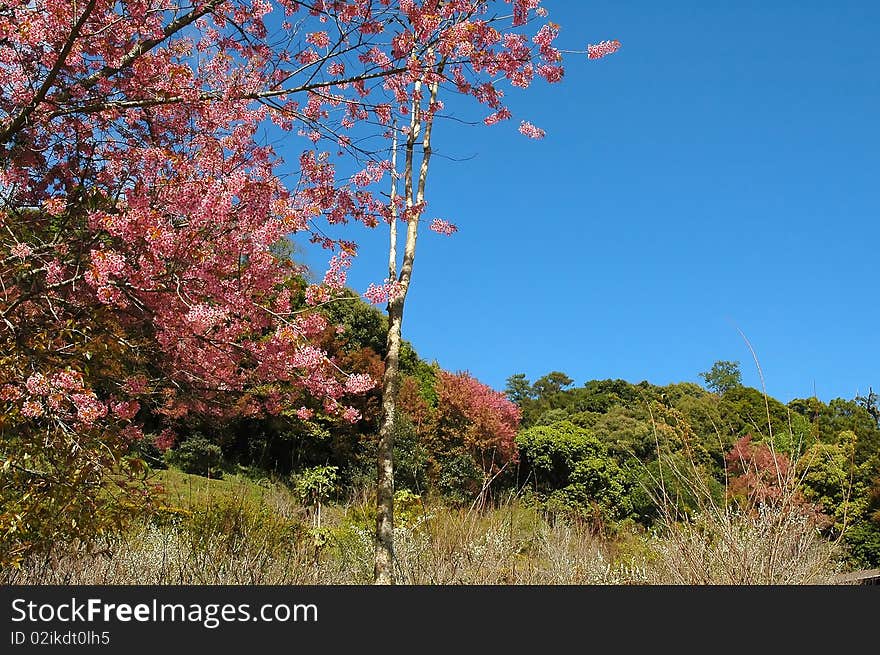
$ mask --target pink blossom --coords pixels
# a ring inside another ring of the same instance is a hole
[[[80,373],[73,371],[66,370],[54,374],[51,378],[51,385],[59,389],[68,392],[83,389],[83,381]]]
[[[130,401],[125,401],[114,403],[111,408],[114,414],[120,418],[129,421],[135,417],[140,408],[139,402],[134,400]]]
[[[359,394],[364,393],[374,388],[376,384],[375,380],[368,374],[352,374],[346,379],[345,386],[345,392],[352,394]]]
[[[44,410],[41,402],[31,400],[27,400],[22,404],[21,413],[25,416],[31,418],[36,418],[43,415]]]
[[[64,190],[80,186],[83,162],[99,162],[89,173],[90,197],[83,208],[83,222],[51,254],[36,243],[16,244],[7,229],[7,264],[31,263],[52,289],[32,302],[43,317],[59,311],[59,324],[82,320],[86,332],[110,324],[152,340],[154,378],[121,379],[108,408],[87,386],[95,372],[47,371],[44,378],[15,363],[0,396],[27,405],[22,411],[96,426],[109,413],[106,430],[124,431],[148,393],[158,405],[156,416],[170,418],[230,410],[247,416],[301,402],[356,421],[357,412],[338,403],[346,393],[364,393],[371,379],[341,375],[319,345],[333,336],[318,313],[293,316],[292,264],[275,256],[272,245],[288,232],[313,235],[313,244],[336,252],[335,226],[357,221],[372,227],[391,214],[379,188],[389,162],[372,163],[360,171],[333,151],[384,140],[398,111],[409,116],[413,100],[421,100],[427,122],[442,104],[425,105],[441,57],[449,62],[446,73],[457,90],[484,105],[487,125],[511,118],[502,86],[526,87],[537,77],[552,82],[562,80],[555,26],[507,30],[475,0],[348,2],[299,3],[292,0],[219,3],[217,10],[125,64],[128,49],[161,36],[177,14],[157,0],[94,3],[88,23],[77,36],[69,33],[83,10],[80,2],[14,2],[0,24],[7,47],[0,52],[9,107],[26,107],[35,98],[34,80],[53,65],[59,46],[71,35],[71,47],[46,98],[36,103],[21,133],[29,147],[10,150],[0,173],[0,184],[20,206],[42,207],[43,218],[71,212]],[[332,301],[347,284],[348,256],[336,256],[305,293],[308,305]],[[279,156],[263,137],[267,120],[292,136],[302,129],[300,167],[279,169]],[[538,0],[508,0],[516,27],[545,14]],[[375,303],[401,297],[402,287],[389,279],[363,294]],[[267,385],[286,390],[263,405],[254,399],[240,401],[242,391]],[[28,293],[43,280],[12,276],[8,300]],[[240,98],[272,89],[272,103],[241,102]],[[398,212],[406,222],[421,219],[425,204]],[[184,98],[148,109],[138,106],[144,98]],[[114,105],[105,111],[81,112],[76,108],[108,100]],[[430,227],[442,234],[453,234],[455,226],[438,218]],[[286,40],[269,37],[269,25],[293,32]],[[286,96],[283,90],[313,83],[315,90]],[[164,449],[174,444],[170,429],[156,439]],[[196,102],[203,91],[218,98],[218,102]],[[99,73],[105,67],[121,66],[117,75]],[[63,350],[66,331],[59,330],[56,339]],[[193,393],[175,395],[179,383]],[[422,83],[422,97],[416,97],[414,82]],[[194,334],[211,334],[212,339],[193,339]],[[205,2],[189,2],[195,12]]]
[[[457,226],[443,219],[435,218],[430,225],[430,229],[433,231],[443,235],[450,236],[459,230]]]
[[[327,318],[318,313],[312,313],[304,316],[297,317],[295,324],[297,330],[304,336],[311,337],[321,334],[327,328],[328,324]]]
[[[321,48],[327,48],[330,44],[330,39],[328,34],[325,30],[320,32],[309,33],[306,37],[306,42]]]
[[[320,60],[320,55],[312,49],[308,49],[301,52],[297,55],[297,61],[301,64],[305,66],[312,64],[319,60]]]
[[[228,315],[227,310],[202,304],[192,306],[184,318],[188,323],[195,334],[204,335],[210,330],[215,328],[227,319]]]
[[[562,81],[564,74],[564,70],[562,67],[553,65],[539,65],[536,72],[549,83],[556,83]]]
[[[135,425],[127,425],[120,431],[120,435],[129,443],[133,443],[142,439],[144,435],[141,428]]]
[[[148,388],[148,381],[146,377],[142,375],[136,375],[126,378],[121,387],[124,392],[128,394],[135,395],[145,393]]]
[[[488,126],[494,125],[502,120],[505,120],[511,118],[511,112],[506,108],[502,108],[497,111],[491,114],[485,118],[483,122]]]
[[[46,284],[52,285],[60,283],[63,279],[64,272],[62,267],[57,260],[49,261],[46,266]]]
[[[329,289],[340,289],[345,286],[347,275],[347,270],[351,265],[351,258],[349,254],[343,251],[331,258],[329,268],[324,277],[323,282]]]
[[[373,46],[367,53],[358,56],[363,63],[370,63],[378,65],[382,69],[387,70],[392,67],[392,61],[384,52],[377,47]]]
[[[268,413],[269,415],[277,416],[281,412],[283,408],[279,398],[278,394],[272,394],[264,401],[263,405]]]
[[[372,282],[362,296],[368,299],[371,303],[376,305],[389,302],[399,296],[402,292],[402,287],[398,280],[387,280],[379,286]]]
[[[298,348],[295,352],[291,354],[289,361],[291,366],[298,368],[314,369],[320,367],[326,359],[325,353],[313,346],[309,345]]]
[[[561,58],[561,53],[556,48],[552,46],[552,43],[558,35],[558,28],[545,25],[532,40],[539,48],[542,57],[546,62],[551,63],[558,62]]]
[[[32,248],[28,245],[24,243],[18,243],[12,249],[11,247],[10,253],[14,256],[19,258],[23,260],[30,256],[33,252]]]
[[[297,417],[303,420],[307,420],[311,419],[314,414],[313,410],[307,408],[303,406],[299,408],[296,412]]]
[[[537,139],[543,138],[546,134],[544,130],[535,126],[527,121],[522,121],[519,128],[520,133],[530,138]]]
[[[615,52],[621,47],[620,41],[616,40],[606,40],[594,45],[588,45],[588,59],[598,59]]]
[[[526,23],[528,19],[528,12],[538,7],[540,0],[513,0],[514,4],[514,14],[513,23],[515,27]]]
[[[77,418],[83,423],[87,425],[93,424],[100,418],[104,417],[107,413],[107,409],[105,405],[99,401],[93,393],[84,393],[80,394],[72,394],[71,399],[75,406],[77,411]]]
[[[323,285],[309,285],[305,291],[305,303],[310,306],[315,306],[328,301],[330,298],[329,290]]]
[[[159,433],[154,439],[154,445],[161,451],[165,451],[172,447],[176,440],[176,436],[172,430],[166,428]]]
[[[48,214],[55,217],[62,215],[66,209],[66,203],[64,199],[57,197],[53,197],[51,198],[47,198],[43,203],[43,207]]]
[[[344,419],[352,423],[356,423],[361,417],[361,413],[353,407],[345,407],[342,415]]]
[[[25,385],[29,393],[34,396],[43,396],[48,394],[52,390],[48,381],[41,373],[35,373],[26,380]]]
[[[390,123],[391,121],[392,110],[391,105],[385,103],[377,105],[375,108],[374,106],[374,111],[377,117],[382,124],[386,125]]]

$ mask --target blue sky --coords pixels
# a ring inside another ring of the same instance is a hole
[[[746,385],[761,387],[757,370],[740,330],[754,346],[770,394],[784,401],[815,394],[824,401],[880,389],[880,369],[877,247],[880,242],[880,54],[880,2],[678,0],[674,2],[546,0],[551,19],[563,26],[558,46],[574,50],[604,39],[620,39],[621,51],[599,62],[568,54],[564,82],[507,94],[516,120],[491,127],[468,127],[452,121],[437,126],[426,217],[441,217],[456,223],[461,231],[450,239],[425,230],[420,239],[403,331],[422,357],[451,370],[465,370],[501,390],[508,376],[523,372],[533,380],[554,369],[566,372],[579,385],[590,379],[619,378],[657,383],[694,381],[718,359],[740,360]],[[384,277],[386,234],[351,231],[362,247],[348,280],[358,290]],[[528,140],[515,130],[522,118],[548,130],[543,141]],[[486,112],[452,103],[457,117],[477,120]]]

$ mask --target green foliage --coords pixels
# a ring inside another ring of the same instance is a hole
[[[534,389],[525,374],[519,373],[508,377],[506,381],[505,393],[509,400],[522,408],[524,402],[530,399],[534,399],[536,394]]]
[[[483,472],[471,456],[467,452],[454,451],[435,458],[435,467],[440,470],[432,476],[437,480],[437,489],[446,499],[457,504],[468,503],[472,501],[482,488]]]
[[[742,377],[738,361],[716,361],[709,371],[703,372],[699,374],[704,380],[708,389],[713,392],[722,395],[729,391],[738,387],[742,386]]]
[[[318,466],[306,469],[294,477],[293,482],[294,492],[301,502],[310,507],[316,508],[326,501],[335,490],[338,477],[338,466]]]
[[[634,456],[641,460],[647,460],[656,455],[656,446],[654,429],[649,418],[642,416],[643,412],[638,412],[622,406],[614,406],[607,412],[603,414],[594,414],[599,418],[593,422],[592,432],[607,445],[614,454],[623,458]]]
[[[856,568],[873,568],[880,567],[880,524],[875,522],[862,520],[851,526],[844,535],[844,543],[849,564]]]
[[[568,414],[564,409],[558,408],[550,409],[542,413],[535,421],[535,425],[551,425],[558,422],[564,421],[568,419]]]
[[[854,401],[866,411],[874,420],[878,427],[880,427],[880,396],[874,391],[872,387],[869,387],[869,392],[867,396],[857,395]]]
[[[648,400],[653,388],[646,383],[636,386],[622,380],[596,380],[587,382],[583,387],[568,389],[563,388],[571,383],[571,379],[558,372],[553,372],[543,377],[533,386],[527,386],[528,380],[523,376],[514,376],[508,379],[508,397],[511,393],[519,399],[518,404],[522,411],[522,427],[527,428],[539,423],[546,424],[549,419],[544,415],[551,410],[560,410],[570,417],[574,414],[585,412],[602,414],[617,406],[632,408],[643,407]],[[562,414],[556,412],[548,417],[553,420]]]
[[[152,524],[171,529],[179,537],[178,548],[184,548],[203,566],[207,577],[236,561],[247,560],[247,565],[259,568],[269,567],[274,562],[291,561],[299,543],[308,533],[307,527],[290,511],[281,512],[278,508],[291,506],[292,502],[286,489],[265,479],[254,481],[231,475],[222,480],[210,479],[184,474],[175,469],[168,469],[157,476],[165,490],[164,497],[165,504],[159,513],[152,517]]]
[[[129,451],[129,455],[141,459],[152,469],[164,469],[168,467],[162,452],[156,446],[154,442],[154,437],[146,435],[132,443]]]
[[[417,521],[425,515],[425,512],[421,496],[407,489],[399,489],[394,492],[395,524],[398,527],[404,527]]]
[[[70,393],[52,395],[60,411],[26,416],[23,405],[11,397],[0,398],[0,567],[15,565],[31,555],[46,555],[74,543],[87,547],[104,536],[122,528],[132,519],[151,507],[150,488],[143,480],[146,466],[143,458],[131,450],[131,434],[124,434],[125,423],[108,417],[90,426],[71,418],[79,409]],[[36,305],[15,302],[19,309],[5,318],[15,323],[15,329],[0,328],[0,388],[7,392],[34,374],[49,376],[65,371],[82,377],[85,387],[95,391],[98,398],[108,398],[118,389],[119,383],[153,351],[141,338],[143,326],[123,326],[107,307],[97,307],[75,319],[59,320],[50,304],[45,312]],[[40,219],[28,227],[36,229],[34,242],[55,243],[57,235],[39,228]],[[26,275],[37,274],[31,283],[35,297],[41,295],[39,266]]]
[[[760,436],[768,440],[772,437],[774,446],[778,451],[791,455],[799,454],[814,441],[810,424],[800,415],[792,411],[778,400],[767,397],[756,389],[739,386],[726,391],[718,405],[719,429],[726,442],[732,442],[745,435]]]
[[[222,449],[215,443],[200,433],[193,433],[174,449],[166,452],[167,461],[187,473],[213,478],[222,477],[221,465],[223,457]]]
[[[864,495],[854,482],[856,478],[856,467],[853,460],[855,445],[857,439],[854,433],[848,431],[841,434],[837,443],[833,444],[817,443],[812,445],[799,460],[800,475],[805,498],[821,507],[822,511],[833,520],[832,534],[839,535],[846,527],[846,521],[850,522],[861,513],[859,505],[864,505]]]
[[[559,393],[565,388],[572,384],[573,380],[564,373],[558,371],[554,371],[540,378],[534,383],[533,388],[535,395],[539,398],[549,398]]]
[[[517,439],[525,474],[541,498],[545,499],[547,508],[552,511],[564,511],[603,521],[623,518],[633,513],[634,506],[632,495],[635,480],[609,453],[607,447],[587,430],[567,421],[548,426],[536,426],[521,432]]]
[[[437,362],[428,363],[420,359],[408,342],[401,343],[400,363],[401,375],[413,377],[417,382],[420,394],[429,407],[437,407],[438,397],[436,389],[437,377],[441,369]]]
[[[398,489],[419,492],[427,488],[427,476],[430,453],[420,437],[411,420],[405,415],[401,414],[397,416],[394,427],[394,451],[395,473],[395,485]]]
[[[547,504],[549,509],[566,509],[587,518],[599,519],[603,522],[621,519],[631,515],[634,509],[634,501],[632,497],[634,482],[623,468],[611,457],[606,455],[588,457],[577,461],[566,486],[551,493]]]
[[[325,313],[331,324],[343,327],[342,340],[346,350],[357,350],[368,347],[383,356],[386,351],[387,318],[379,309],[365,302],[353,290],[345,290],[341,298],[327,305]]]
[[[198,505],[178,515],[184,517],[176,523],[188,537],[193,545],[203,545],[199,550],[212,549],[216,555],[229,556],[245,549],[258,542],[263,542],[274,552],[282,551],[303,529],[299,523],[280,516],[265,504],[258,504],[239,498],[221,497],[208,504]]]
[[[871,405],[867,401],[836,399],[827,404],[815,398],[792,400],[787,406],[810,426],[810,432],[814,439],[827,443],[834,443],[841,432],[848,431],[854,433],[857,437],[854,455],[857,464],[863,464],[872,461],[870,475],[880,473],[878,466],[877,455],[880,451],[880,426],[869,409]]]
[[[587,457],[596,455],[603,450],[602,444],[586,430],[566,421],[547,426],[536,426],[523,431],[516,437],[523,469],[527,469],[535,488],[543,492],[549,492],[567,485],[578,462]]]

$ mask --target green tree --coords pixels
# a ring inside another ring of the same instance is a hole
[[[506,382],[505,393],[509,400],[522,408],[524,401],[535,398],[535,391],[525,374],[519,373],[507,378]]]
[[[632,493],[635,485],[634,479],[609,452],[605,444],[586,430],[566,420],[547,426],[536,426],[521,432],[517,439],[525,475],[530,476],[538,496],[550,511],[560,511],[603,521],[621,519],[631,514],[633,509]]]
[[[573,380],[564,373],[558,371],[554,371],[538,379],[533,386],[534,391],[537,396],[543,398],[548,398],[559,393],[564,389],[572,384]]]
[[[698,375],[705,381],[706,387],[712,392],[722,395],[732,389],[742,386],[742,378],[739,366],[739,361],[716,361],[709,371],[703,372]]]

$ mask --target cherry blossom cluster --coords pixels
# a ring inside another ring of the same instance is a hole
[[[535,126],[527,121],[522,121],[519,128],[520,133],[530,138],[537,139],[542,139],[546,134],[544,130]]]
[[[401,283],[397,280],[392,280],[388,279],[379,285],[371,283],[363,295],[371,304],[377,305],[389,302],[399,296],[403,290]]]
[[[345,386],[345,392],[349,394],[362,394],[376,387],[376,382],[369,374],[352,374],[346,379]]]
[[[588,45],[588,59],[598,59],[614,53],[622,46],[618,40],[606,40],[596,44]]]
[[[435,218],[430,225],[430,229],[433,231],[443,235],[450,236],[459,230],[457,226],[443,219]]]
[[[72,370],[62,370],[47,376],[41,373],[34,373],[27,377],[22,388],[12,384],[5,384],[0,391],[0,400],[7,402],[20,402],[19,410],[23,416],[33,419],[45,417],[71,425],[89,427],[107,415],[109,406],[98,399],[95,393],[85,387],[84,377],[80,372]],[[122,408],[123,419],[130,420],[140,407],[136,403]]]

